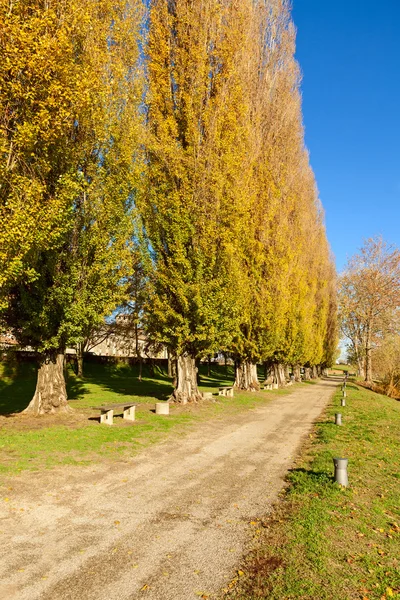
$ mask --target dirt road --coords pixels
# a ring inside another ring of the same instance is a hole
[[[0,599],[5,600],[164,600],[190,600],[216,593],[231,579],[252,534],[251,521],[266,515],[282,486],[285,473],[291,464],[301,441],[332,395],[337,381],[324,381],[316,385],[303,385],[290,395],[276,398],[267,406],[244,412],[226,422],[222,420],[201,424],[187,436],[152,447],[128,462],[84,468],[62,468],[42,474],[25,474],[14,481],[12,491],[4,492],[10,499],[0,504]]]

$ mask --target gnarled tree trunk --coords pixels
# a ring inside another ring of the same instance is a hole
[[[175,355],[169,350],[168,351],[168,376],[172,378],[172,384],[175,388],[177,385],[177,359]]]
[[[177,357],[176,364],[177,368],[177,372],[175,389],[171,397],[171,400],[185,405],[188,402],[196,402],[202,399],[201,393],[199,391],[197,381],[197,368],[195,362],[195,358],[187,354],[184,354]]]
[[[66,388],[64,374],[64,354],[59,353],[57,354],[46,354],[43,359],[38,371],[37,384],[34,396],[27,408],[22,412],[37,415],[72,412],[72,408],[68,405]]]
[[[284,370],[285,381],[290,381],[290,370],[289,365],[285,364],[283,368]]]
[[[318,377],[317,367],[314,364],[311,368],[311,378],[313,379],[317,379]]]
[[[293,365],[293,368],[292,366],[294,377],[296,382],[301,382],[301,378],[300,365]]]
[[[309,367],[305,367],[305,371],[304,378],[307,382],[308,381],[311,379],[310,371],[310,368]]]
[[[235,363],[235,387],[240,390],[253,391],[260,391],[260,385],[258,379],[257,369],[257,365],[248,361],[239,362],[239,361]]]
[[[273,366],[274,379],[274,383],[278,384],[279,387],[283,387],[286,385],[286,381],[284,367],[281,363],[274,363]]]

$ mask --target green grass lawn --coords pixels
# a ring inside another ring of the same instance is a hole
[[[27,406],[34,392],[36,377],[35,365],[22,363],[12,366],[0,365],[0,474],[7,475],[17,474],[26,469],[37,470],[62,464],[87,464],[91,462],[128,458],[144,447],[169,435],[186,431],[197,422],[230,415],[268,401],[277,395],[290,393],[286,390],[235,394],[234,399],[215,396],[216,402],[205,401],[197,405],[171,405],[171,416],[165,417],[154,414],[155,401],[168,399],[172,391],[172,381],[163,370],[156,367],[155,374],[151,377],[145,368],[143,375],[143,381],[139,383],[137,367],[122,365],[109,366],[94,364],[85,364],[85,376],[83,380],[77,378],[70,368],[68,379],[68,395],[71,405],[75,410],[72,415],[34,417],[25,415],[14,415]],[[129,400],[136,403],[136,421],[132,423],[116,416],[112,427],[99,424],[99,410],[95,408],[105,403],[116,403]],[[200,365],[201,390],[217,393],[220,386],[231,385],[233,381],[233,367],[214,366],[207,376],[207,365]]]
[[[337,392],[331,405],[305,447],[295,467],[288,475],[288,486],[274,512],[255,528],[254,549],[245,559],[237,577],[230,584],[223,596],[240,600],[264,599],[275,600],[291,599],[318,600],[384,600],[400,596],[400,402],[357,387],[351,383],[347,387],[346,407],[340,407],[341,392]],[[344,489],[333,482],[333,464],[331,459],[336,456],[349,458],[349,488]],[[334,412],[341,412],[343,416],[343,427],[334,425]]]

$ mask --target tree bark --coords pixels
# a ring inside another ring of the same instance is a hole
[[[139,382],[143,382],[142,381],[143,359],[139,343],[139,335],[138,324],[139,323],[135,322],[135,328],[134,326],[135,336],[135,349],[136,355],[139,359],[139,373],[138,378]]]
[[[83,343],[81,342],[76,345],[76,352],[77,372],[77,376],[81,378],[83,378]]]
[[[358,374],[361,378],[365,378],[365,361],[363,357],[362,356],[358,356],[357,361]]]
[[[176,388],[177,384],[177,360],[175,355],[173,355],[168,349],[168,376],[172,378],[172,383],[174,388]]]
[[[311,379],[310,373],[310,369],[309,367],[305,367],[305,371],[304,378],[307,382],[308,381]]]
[[[23,412],[35,415],[51,414],[72,412],[72,408],[68,405],[66,388],[64,374],[64,353],[46,354],[39,368],[35,393],[29,405]]]
[[[234,385],[237,389],[241,390],[250,391],[260,391],[260,385],[258,379],[257,369],[257,365],[248,361],[239,361],[235,363],[235,381]]]
[[[314,364],[311,368],[311,378],[313,379],[317,379],[318,377],[317,367]]]
[[[274,383],[278,384],[279,387],[284,387],[286,384],[285,372],[284,367],[282,364],[278,363],[274,363],[273,365]]]
[[[296,382],[301,382],[301,378],[300,365],[293,365],[293,372],[295,379]]]
[[[196,402],[202,399],[201,393],[199,391],[197,381],[197,369],[195,361],[195,358],[187,354],[184,354],[177,357],[176,365],[177,367],[177,373],[175,389],[171,397],[171,401],[177,402],[183,404],[190,402]]]
[[[371,336],[371,327],[368,323],[365,344],[365,381],[372,384],[372,359]]]
[[[290,370],[289,365],[285,364],[283,368],[284,370],[285,382],[290,380]]]

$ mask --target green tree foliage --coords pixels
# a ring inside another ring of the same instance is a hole
[[[55,357],[63,354],[66,345],[82,342],[90,329],[94,327],[122,301],[130,257],[129,240],[133,231],[135,183],[139,166],[140,103],[142,83],[139,70],[139,32],[141,17],[139,2],[82,0],[78,2],[18,2],[7,17],[10,27],[19,23],[26,33],[20,36],[22,64],[7,71],[10,81],[9,104],[15,103],[14,115],[7,127],[11,169],[5,171],[3,213],[7,221],[6,230],[14,242],[3,246],[11,254],[17,246],[13,225],[32,209],[32,219],[19,228],[27,246],[7,259],[11,275],[7,276],[8,304],[5,315],[7,325],[12,326],[22,344],[29,344],[44,354],[41,372],[62,362]],[[67,407],[62,372],[58,376],[60,386],[48,386],[48,376],[39,373],[38,386],[30,408],[36,412],[50,412]],[[32,199],[32,204],[24,205],[25,189],[35,189],[36,181],[40,182],[40,193]],[[28,79],[24,91],[20,79],[26,70]],[[42,209],[49,217],[44,223],[40,221]],[[47,239],[47,227],[52,233]],[[33,71],[29,76],[30,60]]]
[[[247,131],[250,126],[244,86],[238,64],[242,64],[246,56],[243,49],[248,31],[248,3],[203,2],[155,0],[150,3],[150,26],[148,50],[149,93],[148,98],[148,159],[147,186],[141,202],[147,234],[150,240],[153,262],[151,305],[149,325],[151,335],[164,344],[178,357],[178,383],[175,396],[182,401],[198,397],[194,363],[196,358],[228,345],[236,329],[240,310],[240,259],[245,226],[249,219],[247,189],[242,184],[247,161]]]
[[[332,280],[334,273],[314,179],[304,145],[299,88],[299,69],[294,58],[295,34],[287,0],[265,2],[200,2],[157,0],[151,1],[148,55],[149,92],[148,97],[148,160],[147,185],[141,204],[153,259],[150,332],[180,359],[182,370],[174,396],[182,401],[198,397],[193,360],[218,349],[228,350],[236,357],[238,388],[258,389],[255,362],[320,365],[330,361],[331,346],[337,346],[327,338],[336,337]]]

